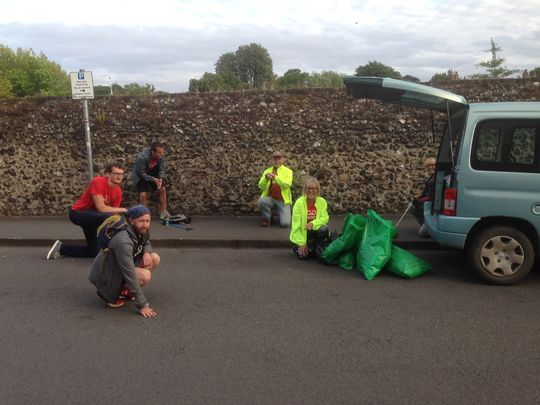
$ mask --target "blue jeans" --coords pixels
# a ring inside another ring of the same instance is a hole
[[[280,226],[285,227],[289,227],[291,222],[291,206],[286,204],[282,201],[276,200],[268,196],[260,197],[258,203],[259,208],[262,214],[266,219],[271,220],[272,214],[272,209],[277,207],[279,215]]]
[[[93,258],[98,254],[99,250],[97,242],[97,228],[101,225],[103,221],[109,217],[113,213],[101,213],[95,210],[77,211],[70,209],[69,212],[69,217],[72,223],[81,227],[84,233],[87,245],[88,246],[62,244],[60,250],[60,254],[64,256],[81,257],[86,257]]]

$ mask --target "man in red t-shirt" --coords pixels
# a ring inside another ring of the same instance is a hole
[[[74,245],[67,245],[58,240],[54,244],[49,251],[47,255],[47,259],[55,259],[60,255],[78,257],[95,257],[99,251],[97,240],[97,229],[102,223],[106,219],[111,215],[119,213],[125,213],[128,209],[120,207],[122,199],[122,190],[120,186],[124,176],[124,171],[123,167],[120,163],[117,162],[107,165],[104,176],[95,177],[85,191],[74,204],[70,207],[69,216],[71,222],[82,227],[87,244],[87,246]]]

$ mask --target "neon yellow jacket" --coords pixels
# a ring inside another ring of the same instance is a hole
[[[292,199],[291,188],[293,180],[293,171],[287,167],[282,165],[277,168],[277,176],[273,179],[279,186],[281,190],[281,193],[284,203],[289,205],[292,204]],[[264,171],[259,181],[258,186],[262,193],[261,197],[269,196],[270,181],[266,178],[266,174],[272,173],[273,169],[273,165]]]
[[[290,241],[299,246],[307,245],[307,232],[306,228],[307,222],[307,203],[306,196],[304,195],[296,200],[293,207],[291,224]],[[329,220],[329,216],[327,210],[327,202],[323,197],[317,196],[315,201],[315,205],[317,212],[316,217],[312,222],[313,226],[313,230],[319,230],[322,226],[327,224]]]

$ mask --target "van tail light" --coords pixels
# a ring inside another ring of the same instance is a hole
[[[457,194],[457,189],[453,188],[449,188],[444,191],[443,212],[443,214],[449,216],[456,216]]]

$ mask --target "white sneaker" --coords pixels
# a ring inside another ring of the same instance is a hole
[[[427,229],[427,227],[425,223],[423,224],[422,224],[418,231],[418,235],[423,238],[427,238],[431,236],[430,235]]]
[[[46,258],[48,260],[55,259],[59,257],[60,256],[60,252],[59,252],[62,245],[62,243],[60,240],[56,240],[55,242],[48,252]]]

